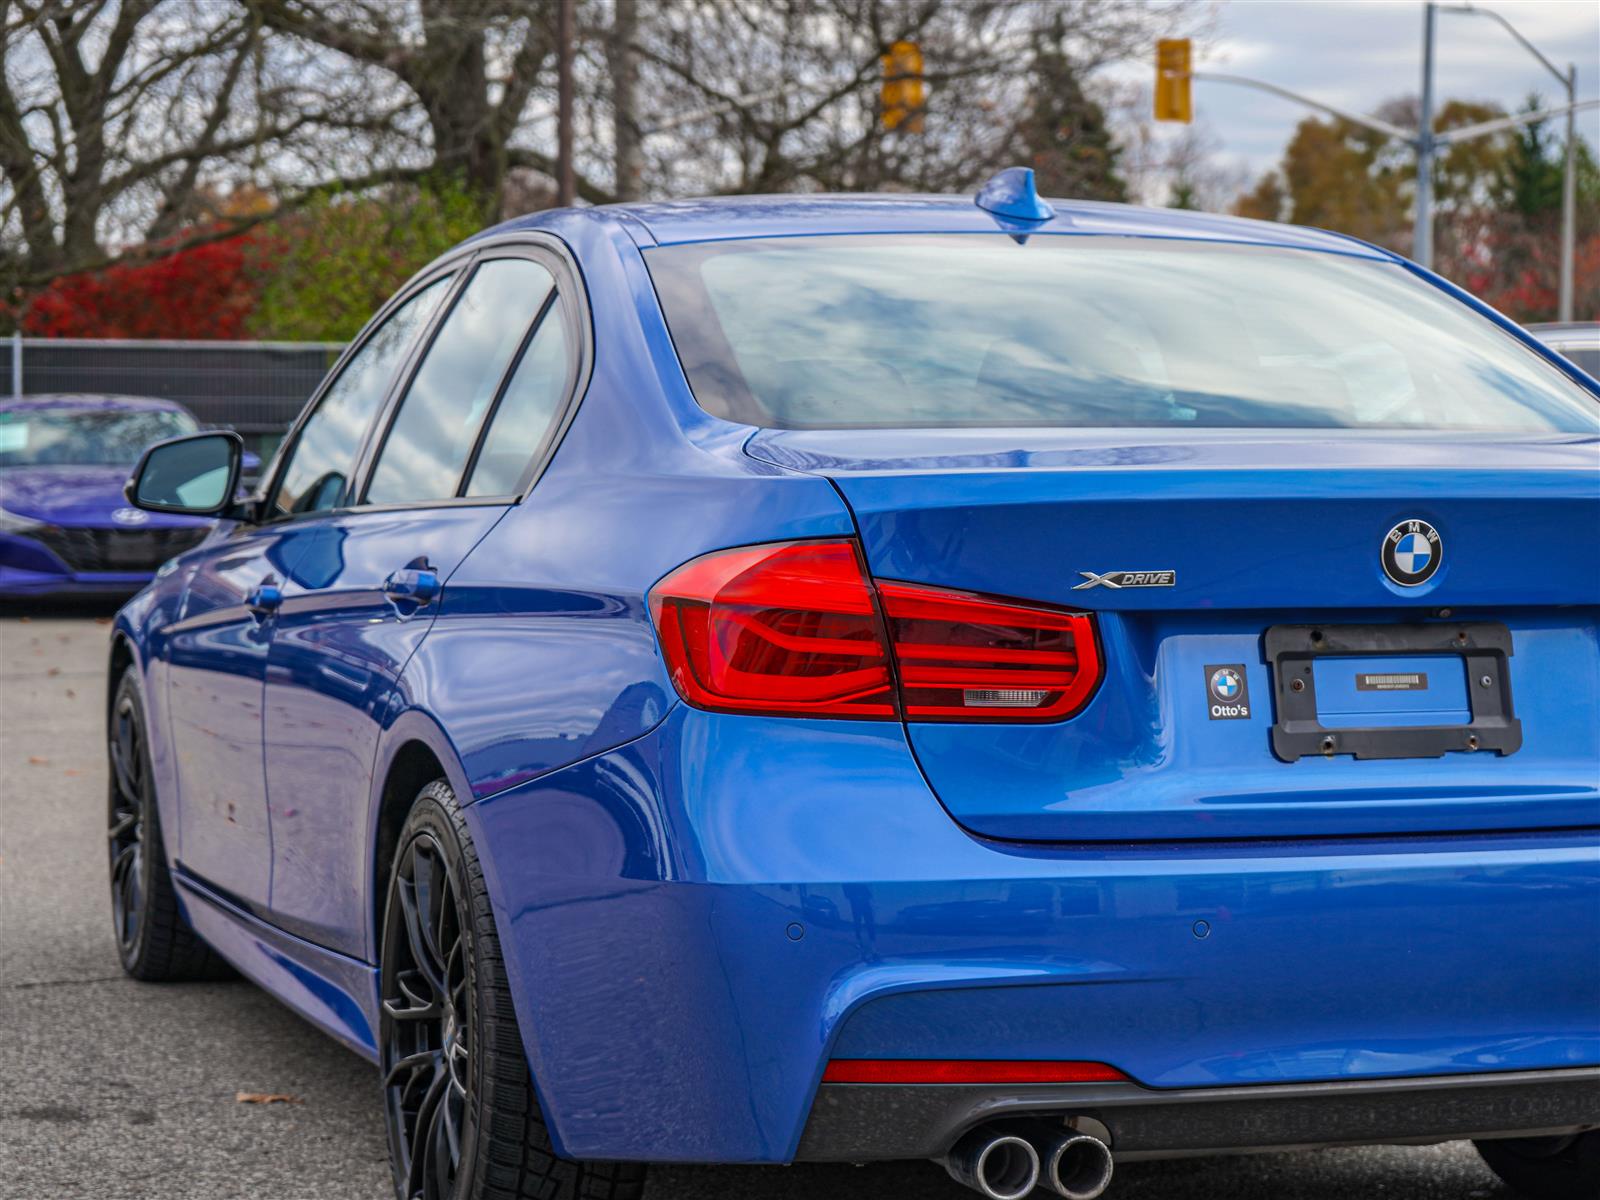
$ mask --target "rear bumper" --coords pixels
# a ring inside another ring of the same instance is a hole
[[[862,1092],[850,1105],[884,1105],[886,1131],[875,1145],[841,1145],[827,1115],[838,1093],[818,1086],[829,1059],[1081,1060],[1110,1064],[1137,1082],[1126,1093],[1159,1117],[1178,1096],[1238,1094],[1270,1107],[1305,1085],[1445,1080],[1600,1068],[1600,847],[1595,829],[1438,837],[1093,846],[1033,846],[980,840],[959,829],[929,792],[897,727],[715,716],[679,707],[643,738],[469,805],[465,813],[485,868],[529,1060],[558,1148],[574,1158],[782,1163],[806,1154],[860,1159],[922,1155],[982,1098],[932,1094],[956,1115],[894,1114],[911,1100]],[[1481,1112],[1419,1130],[1399,1101],[1324,1138],[1290,1125],[1273,1135],[1294,1142],[1422,1138],[1566,1126],[1573,1114],[1512,1119]],[[1209,1150],[1238,1143],[1240,1109],[1187,1144]],[[1594,1097],[1583,1122],[1600,1122]]]
[[[1423,1143],[1468,1138],[1562,1134],[1600,1127],[1600,1068],[1247,1087],[1159,1091],[1132,1084],[1074,1084],[1028,1087],[824,1085],[820,1088],[796,1156],[806,1161],[853,1161],[938,1157],[965,1131],[981,1123],[1025,1114],[1085,1117],[1105,1125],[1115,1157],[1122,1160],[1340,1144]]]

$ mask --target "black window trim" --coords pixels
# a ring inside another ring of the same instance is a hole
[[[462,492],[489,424],[531,337],[550,309],[551,295],[545,297],[499,379],[490,404],[481,416],[470,456],[457,480],[454,496],[370,505],[366,499],[373,474],[406,399],[426,357],[443,328],[449,314],[444,311],[427,332],[426,344],[415,358],[408,361],[400,377],[402,383],[391,391],[373,427],[383,432],[365,443],[355,476],[360,486],[349,494],[355,498],[349,507],[361,511],[394,511],[426,507],[508,505],[518,502],[521,492],[500,496],[462,496]],[[477,249],[463,270],[463,283],[448,298],[452,309],[483,265],[491,261],[518,258],[536,262],[551,274],[555,301],[561,302],[565,282],[559,257],[547,253],[544,247],[520,242],[510,242]]]
[[[275,525],[302,519],[354,512],[386,512],[434,508],[511,506],[522,502],[539,480],[565,437],[589,384],[593,366],[592,310],[582,272],[567,246],[554,236],[534,230],[477,239],[424,268],[386,302],[340,356],[286,435],[267,475],[269,481],[254,503],[264,522]],[[545,436],[532,455],[515,492],[497,496],[460,496],[501,397],[535,330],[549,314],[548,297],[509,365],[482,421],[472,457],[458,482],[457,495],[445,498],[374,505],[359,503],[354,497],[364,497],[377,456],[422,359],[477,267],[489,258],[528,257],[546,266],[555,280],[555,300],[562,305],[569,360],[567,392]],[[353,470],[339,503],[330,509],[269,516],[271,501],[275,498],[302,429],[353,356],[401,305],[443,276],[453,276],[441,302],[397,370],[359,446]]]
[[[558,282],[546,296],[535,318],[524,334],[507,367],[492,399],[480,422],[473,445],[465,462],[457,486],[456,497],[464,499],[483,499],[483,497],[469,497],[467,492],[476,469],[481,453],[505,396],[535,338],[554,308],[561,304],[561,290]],[[536,444],[531,458],[536,460],[540,457],[549,434],[555,423],[554,419]],[[568,361],[575,364],[576,358],[569,343]],[[572,373],[570,367],[563,386],[570,386]],[[560,415],[559,411],[552,414],[552,419]]]

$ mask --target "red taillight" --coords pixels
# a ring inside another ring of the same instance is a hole
[[[711,710],[764,714],[945,721],[1054,722],[1081,710],[1099,681],[1100,667],[1092,618],[1086,614],[1014,604],[956,591],[892,582],[871,583],[854,542],[844,540],[769,544],[717,552],[689,562],[663,580],[650,594],[651,609],[675,687],[689,703]],[[898,677],[898,696],[890,667],[890,644]]]
[[[1091,616],[1086,614],[1024,606],[959,592],[895,582],[878,583],[898,668],[903,708],[907,720],[1016,721],[1057,721],[1082,709],[1099,680],[1100,664]]]
[[[1097,1062],[1064,1061],[924,1060],[836,1060],[829,1061],[823,1076],[823,1083],[891,1084],[1018,1084],[1126,1082],[1128,1077],[1113,1067]]]
[[[651,593],[651,607],[675,687],[689,703],[712,710],[787,715],[893,718],[897,715],[887,657],[871,590],[853,542],[836,541],[774,544],[717,552],[692,561],[665,578]]]

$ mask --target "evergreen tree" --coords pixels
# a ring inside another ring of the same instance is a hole
[[[1040,194],[1083,199],[1126,201],[1126,185],[1117,172],[1118,149],[1107,126],[1106,116],[1101,106],[1085,94],[1073,64],[1060,47],[1060,34],[1049,44],[1041,45],[1034,55],[1031,106],[1020,132],[1035,173]]]

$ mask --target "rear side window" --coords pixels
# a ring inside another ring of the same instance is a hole
[[[387,434],[367,488],[367,504],[407,503],[455,497],[484,419],[521,344],[554,289],[555,281],[548,269],[526,258],[491,259],[479,266],[441,326],[414,377]]]
[[[278,516],[330,509],[340,502],[364,437],[409,349],[447,291],[448,276],[425,287],[400,306],[367,340],[348,363],[301,428],[284,469],[271,507]]]
[[[1086,236],[965,235],[825,236],[721,242],[654,248],[645,253],[678,352],[700,406],[725,419],[777,428],[1002,426],[1279,427],[1593,432],[1600,424],[1600,405],[1577,385],[1483,317],[1395,264],[1360,257],[1274,247]]]
[[[545,314],[521,358],[492,417],[465,494],[472,496],[510,495],[516,491],[526,469],[551,435],[568,387],[573,358],[564,318],[552,295]]]

